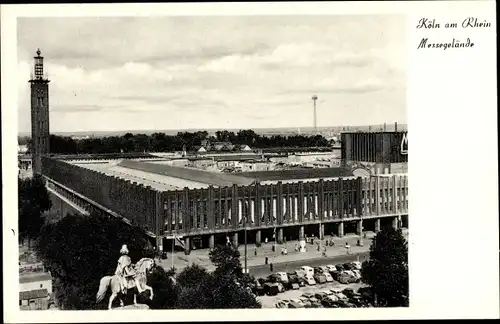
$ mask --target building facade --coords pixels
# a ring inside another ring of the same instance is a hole
[[[373,174],[403,173],[407,173],[408,153],[408,137],[407,132],[345,132],[341,134],[341,162],[342,166],[351,168],[362,167],[369,169]]]

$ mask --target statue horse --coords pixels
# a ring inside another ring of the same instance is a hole
[[[153,298],[153,289],[146,284],[147,280],[147,273],[149,273],[155,265],[155,260],[148,258],[143,258],[137,262],[134,267],[135,272],[134,276],[128,277],[126,281],[127,283],[126,288],[128,289],[137,288],[137,292],[134,293],[134,304],[138,304],[136,299],[138,293],[139,294],[146,290],[149,290],[151,301]],[[111,295],[109,299],[108,309],[112,309],[112,303],[118,295],[120,302],[120,306],[124,306],[123,300],[120,294],[122,291],[119,275],[114,275],[112,276],[106,276],[101,279],[100,282],[99,290],[96,296],[96,302],[98,303],[102,301],[109,287],[111,287]]]

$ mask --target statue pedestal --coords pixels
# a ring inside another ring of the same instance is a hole
[[[302,252],[306,252],[306,247],[305,249],[306,243],[306,242],[305,238],[301,238],[299,241],[299,251]]]
[[[112,308],[112,310],[136,310],[141,309],[143,310],[150,309],[148,305],[144,304],[135,304],[137,305],[132,304],[132,305],[123,306],[123,307]]]

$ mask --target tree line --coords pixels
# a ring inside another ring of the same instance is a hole
[[[229,142],[234,145],[247,145],[253,149],[262,149],[275,147],[292,148],[317,147],[328,147],[333,143],[320,135],[309,136],[305,135],[276,135],[268,136],[260,135],[251,130],[241,130],[237,132],[223,131],[217,131],[214,136],[210,136],[207,131],[187,132],[180,132],[175,135],[168,135],[158,132],[150,135],[144,134],[137,134],[127,133],[122,136],[113,136],[77,139],[65,136],[50,135],[50,147],[51,153],[58,154],[96,154],[113,153],[164,152],[180,151],[184,149],[188,151],[192,151],[198,148],[206,141],[210,143],[219,142]],[[31,140],[27,143],[29,152],[32,144]]]

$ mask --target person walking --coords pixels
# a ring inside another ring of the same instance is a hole
[[[345,247],[348,255],[349,253],[350,255],[350,244],[349,246],[348,242],[345,243]]]
[[[269,265],[271,273],[272,271],[273,273],[273,265],[272,261]]]

